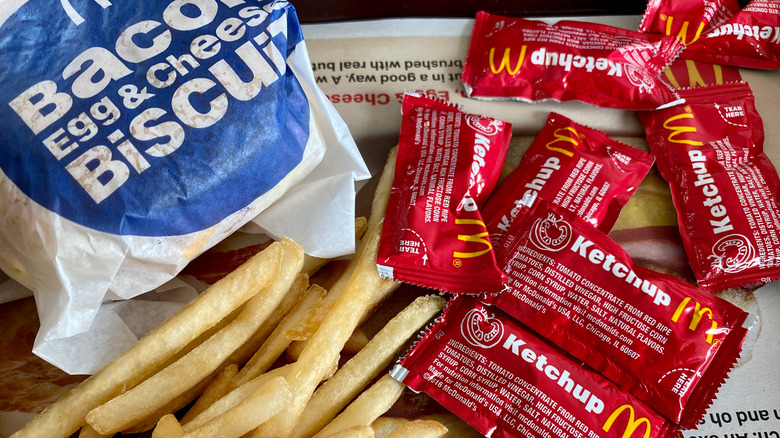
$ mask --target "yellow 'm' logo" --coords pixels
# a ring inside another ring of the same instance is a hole
[[[699,66],[692,60],[685,60],[686,71],[688,72],[688,83],[687,87],[692,88],[705,86],[709,84],[703,77],[699,70]],[[722,66],[715,64],[707,64],[708,68],[712,68],[715,84],[723,84],[723,73]],[[667,67],[664,71],[666,77],[675,89],[680,89],[682,87],[671,68]]]
[[[707,332],[707,336],[706,340],[708,343],[712,343],[714,334],[718,326],[717,322],[712,319],[712,310],[706,307],[701,307],[700,302],[696,302],[691,316],[691,321],[689,325],[689,330],[695,330],[698,326],[703,316],[707,316],[711,321],[711,327]],[[673,322],[677,323],[683,311],[687,306],[691,299],[690,297],[686,297],[678,306],[672,317]]]
[[[522,66],[526,52],[527,45],[523,45],[513,69],[511,66],[511,59],[510,61],[511,48],[506,48],[501,59],[501,64],[496,68],[494,60],[495,56],[495,48],[491,48],[489,54],[489,62],[491,70],[494,74],[498,74],[506,68],[507,72],[511,75],[515,75],[518,73]]]
[[[651,433],[651,423],[647,418],[643,417],[637,419],[633,407],[629,404],[624,404],[616,409],[608,418],[603,427],[603,431],[609,431],[617,419],[624,411],[628,411],[628,419],[621,438],[631,438],[640,426],[644,425],[644,431],[643,438],[649,438]]]
[[[700,23],[698,28],[693,38],[689,42],[687,38],[688,34],[689,21],[684,21],[676,37],[678,39],[682,41],[686,46],[698,40],[700,37],[706,23]],[[666,27],[666,36],[672,36],[672,29],[674,18],[669,16],[667,20]]]
[[[575,154],[571,151],[560,147],[552,146],[555,144],[560,142],[573,144],[575,147],[580,144],[580,140],[579,133],[572,127],[568,127],[564,128],[558,129],[553,133],[555,139],[547,143],[545,146],[548,150],[561,153],[571,158]]]
[[[460,258],[472,258],[480,256],[488,252],[492,249],[492,244],[489,238],[489,234],[483,221],[472,219],[455,219],[455,225],[478,225],[483,231],[477,234],[469,235],[457,235],[458,240],[466,242],[473,242],[485,245],[485,249],[479,251],[469,252],[465,252],[453,251],[453,257]]]
[[[686,144],[696,146],[702,146],[703,144],[700,140],[676,139],[677,136],[683,135],[686,133],[696,133],[697,131],[695,127],[689,126],[673,126],[672,123],[682,119],[693,119],[695,115],[688,113],[682,113],[669,118],[663,123],[663,127],[671,132],[666,139],[671,143]]]

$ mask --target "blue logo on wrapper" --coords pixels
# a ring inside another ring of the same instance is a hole
[[[245,207],[273,187],[301,162],[309,136],[309,106],[301,85],[285,63],[288,55],[303,39],[294,9],[286,2],[230,0],[181,0],[150,2],[90,0],[57,2],[32,0],[24,4],[0,29],[0,167],[9,179],[32,200],[63,217],[90,228],[114,234],[153,236],[185,234],[203,230]]]

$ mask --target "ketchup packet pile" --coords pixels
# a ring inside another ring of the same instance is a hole
[[[448,292],[463,293],[497,292],[503,289],[504,275],[498,267],[480,208],[497,183],[511,137],[511,125],[491,118],[465,113],[446,103],[431,98],[406,94],[402,106],[403,116],[393,183],[378,251],[377,264],[380,276]]]
[[[635,264],[619,245],[569,211],[541,201],[515,222],[497,249],[499,260],[509,278],[510,290],[488,298],[488,302],[495,305],[651,406],[666,417],[686,428],[695,427],[737,359],[747,330],[743,325],[748,314],[729,302],[674,277],[647,269]]]
[[[486,305],[469,296],[460,296],[450,301],[442,316],[392,371],[391,375],[416,391],[423,391],[487,436],[535,438],[556,436],[616,438],[632,436],[659,437],[682,437],[677,426],[628,393],[569,355],[540,338],[498,309]]]
[[[689,261],[700,286],[713,291],[735,287],[765,283],[780,279],[780,181],[776,170],[763,151],[763,123],[755,107],[753,94],[745,82],[680,91],[687,104],[662,110],[639,114],[660,173],[669,182],[678,217],[680,231]]]
[[[553,100],[558,101],[579,100],[593,105],[634,110],[655,109],[679,100],[674,91],[660,79],[661,71],[678,56],[684,45],[677,39],[661,35],[642,33],[599,24],[570,21],[561,21],[551,26],[542,22],[478,12],[463,72],[463,82],[468,97],[517,99],[527,101]]]
[[[651,2],[644,15],[640,30],[675,36],[688,45],[681,55],[682,58],[717,64],[759,69],[773,69],[780,68],[780,3],[775,0],[752,0],[740,11],[738,3],[732,0],[705,2],[703,8],[701,2],[691,0],[681,1],[668,0],[660,2]],[[689,28],[690,24],[697,27],[694,31]]]
[[[653,164],[653,157],[649,154],[619,142],[596,130],[576,123],[561,114],[551,113],[545,125],[526,152],[517,168],[498,186],[485,205],[482,211],[492,240],[495,246],[506,231],[522,206],[531,206],[537,198],[545,199],[577,213],[582,218],[607,233],[614,224],[622,208],[637,188]]]

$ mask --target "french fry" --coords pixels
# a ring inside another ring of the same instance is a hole
[[[297,342],[293,341],[287,349],[285,355],[287,361],[291,363],[297,361],[307,344],[306,341]]]
[[[368,220],[364,217],[357,217],[355,220],[355,237],[356,241],[360,240],[368,229]]]
[[[251,431],[283,409],[289,402],[292,397],[289,385],[284,377],[276,377],[265,382],[237,405],[211,420],[193,431],[186,434],[185,438],[202,438],[218,436],[222,438],[238,438]]]
[[[444,412],[440,412],[422,416],[417,419],[426,420],[433,420],[445,426],[448,430],[448,435],[451,436],[461,438],[482,438],[483,434],[480,433],[474,428],[456,415],[448,411]]]
[[[372,422],[371,426],[374,431],[376,438],[384,438],[391,433],[396,429],[402,425],[412,420],[406,418],[383,416],[381,416]]]
[[[100,434],[88,425],[83,425],[79,432],[78,438],[104,438],[107,436],[105,435]]]
[[[369,425],[380,416],[386,412],[400,396],[406,385],[399,382],[387,373],[356,399],[340,414],[317,433],[314,437],[321,438],[355,426]]]
[[[182,418],[181,423],[186,423],[208,407],[217,400],[224,394],[228,392],[227,390],[232,380],[238,373],[238,365],[233,362],[222,369],[222,371],[212,380],[193,405]]]
[[[152,438],[182,438],[185,434],[183,429],[177,419],[173,414],[167,414],[161,418],[152,432]]]
[[[340,352],[349,337],[357,326],[361,318],[368,310],[371,303],[376,301],[378,294],[388,290],[394,290],[390,285],[398,286],[392,281],[379,277],[375,264],[379,238],[381,233],[381,221],[368,237],[366,246],[357,263],[355,271],[343,292],[334,306],[310,340],[288,376],[293,393],[293,399],[290,406],[265,423],[256,430],[254,436],[259,437],[269,436],[274,437],[283,437],[288,435],[299,418],[319,382],[323,380],[330,364],[340,358]]]
[[[396,146],[391,149],[388,154],[385,165],[382,172],[373,196],[371,210],[367,224],[368,230],[372,230],[382,221],[385,216],[387,206],[393,182],[395,167],[397,157],[398,147]]]
[[[403,345],[415,334],[436,314],[445,306],[446,300],[440,296],[430,295],[419,297],[389,321],[364,348],[342,366],[337,373],[318,388],[307,405],[291,436],[310,436],[326,425],[345,406],[376,376],[388,365]]]
[[[97,431],[103,434],[115,433],[132,426],[196,384],[215,370],[242,344],[249,339],[278,304],[299,273],[303,262],[303,249],[290,239],[284,239],[280,242],[282,247],[282,260],[279,271],[279,276],[267,287],[250,299],[245,307],[235,320],[179,360],[145,380],[130,390],[93,409],[86,417],[88,423]]]
[[[369,426],[354,426],[323,437],[321,438],[375,438],[374,430]]]
[[[385,437],[387,438],[439,438],[445,435],[449,431],[446,427],[437,421],[429,420],[423,420],[419,419],[403,424]]]
[[[130,388],[135,386],[168,359],[270,284],[276,278],[282,255],[282,244],[275,243],[256,255],[233,272],[210,287],[189,304],[144,337],[137,343],[92,376],[64,395],[34,418],[11,438],[59,437],[67,438],[84,424],[86,416],[90,411]]]
[[[231,389],[238,387],[266,371],[285,350],[292,341],[287,336],[287,332],[296,327],[323,298],[326,294],[326,290],[314,284],[309,289],[306,294],[276,328],[255,354],[244,366],[238,374],[228,386]]]
[[[447,436],[462,438],[481,438],[485,437],[474,428],[451,412],[446,411],[425,415],[415,419],[420,420],[433,421],[442,425],[448,430]],[[402,425],[412,421],[407,418],[385,416],[383,415],[375,420],[371,425],[374,430],[376,438],[385,438]]]
[[[275,328],[291,310],[304,296],[309,287],[309,276],[303,273],[298,275],[289,290],[287,291],[279,304],[255,333],[251,338],[232,354],[230,358],[227,362],[242,364],[249,360],[266,340]]]

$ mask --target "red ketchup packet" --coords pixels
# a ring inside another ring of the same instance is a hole
[[[730,12],[734,16],[716,23],[717,25],[700,37],[688,42],[687,48],[681,53],[681,58],[716,64],[758,69],[780,69],[780,3],[776,0],[752,0],[743,9],[735,8],[733,2],[728,2],[718,6],[725,12],[720,19],[726,18]],[[657,15],[652,21],[660,19],[666,12],[662,7],[655,10],[648,8],[644,20],[649,21],[648,15]],[[677,34],[678,38],[685,31],[681,30]],[[680,2],[674,1],[678,8]],[[683,3],[693,3],[689,0]],[[672,0],[666,2],[672,4]]]
[[[700,286],[711,291],[771,282],[780,279],[780,184],[777,171],[763,151],[763,123],[755,107],[753,95],[747,83],[734,83],[680,91],[686,100],[685,104],[663,110],[639,114],[660,173],[669,182],[678,216],[679,229],[689,261]]]
[[[495,190],[482,210],[492,240],[495,246],[523,205],[531,206],[538,197],[547,200],[575,212],[582,218],[606,233],[612,228],[622,208],[635,191],[654,163],[650,154],[619,142],[596,130],[576,123],[561,114],[551,113],[545,125],[524,155],[519,165]]]
[[[471,296],[460,296],[451,300],[440,318],[391,372],[392,376],[416,392],[423,391],[485,435],[493,438],[514,437],[532,438],[553,437],[582,437],[619,438],[639,436],[650,437],[682,437],[677,426],[628,393],[566,353],[542,339],[500,310],[482,303]]]
[[[498,267],[492,245],[480,209],[490,192],[495,188],[507,151],[511,134],[511,124],[487,117],[465,113],[446,103],[428,97],[406,94],[402,106],[403,115],[394,178],[378,250],[377,265],[380,276],[452,293],[483,293],[503,290],[504,274]]]
[[[541,201],[515,222],[497,249],[498,257],[509,278],[510,290],[490,297],[487,301],[503,310],[539,334],[568,352],[684,428],[695,427],[738,358],[747,330],[743,325],[748,314],[727,301],[674,277],[647,269],[635,264],[619,245],[569,211]]]
[[[693,0],[651,0],[648,4],[639,27],[640,32],[656,33],[676,37],[686,45],[696,43],[703,35],[707,35],[716,28],[730,19],[741,9],[737,0],[715,0],[711,1]]]
[[[478,12],[464,68],[462,79],[467,96],[478,98],[515,99],[534,102],[548,100],[561,101],[578,100],[592,105],[633,110],[655,109],[679,100],[676,93],[660,79],[661,72],[677,57],[684,46],[678,39],[661,35],[644,33],[598,24],[574,21],[561,21],[551,26],[542,22]]]

